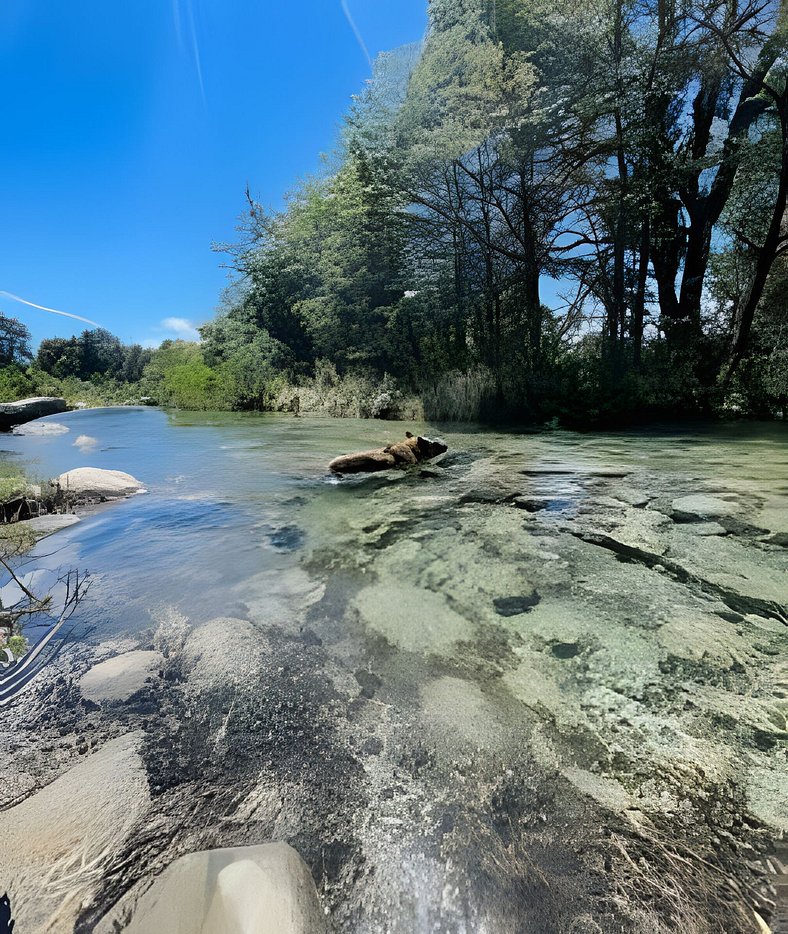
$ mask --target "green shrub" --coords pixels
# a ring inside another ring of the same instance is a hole
[[[27,653],[29,647],[26,638],[21,634],[14,634],[7,640],[7,647],[16,659],[19,659]]]
[[[0,369],[0,402],[12,402],[35,394],[36,389],[35,384],[28,371],[17,364],[13,364]]]

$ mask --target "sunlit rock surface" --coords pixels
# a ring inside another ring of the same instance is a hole
[[[154,676],[163,660],[161,655],[154,651],[132,651],[108,659],[92,667],[79,681],[79,687],[83,697],[92,702],[111,702],[127,700],[143,687],[148,678]]]
[[[103,876],[116,859],[124,841],[149,805],[148,784],[139,751],[141,735],[134,732],[107,742],[100,751],[83,758],[57,779],[11,809],[0,812],[0,876],[3,888],[12,894],[12,908],[17,930],[27,932],[72,931],[83,905],[88,904],[102,883]]]
[[[142,489],[142,484],[134,477],[127,473],[116,470],[109,470],[91,467],[82,467],[70,470],[58,476],[55,482],[59,484],[61,488],[69,494],[86,499],[108,499],[122,497],[138,492]]]
[[[172,934],[322,934],[325,930],[325,920],[309,871],[294,849],[282,842],[262,845],[205,851],[182,856],[167,868],[133,906],[125,906],[124,914],[131,919],[122,928],[129,934],[151,934],[157,932]],[[112,917],[106,918],[96,927],[96,934],[110,934],[118,929],[114,911]]]

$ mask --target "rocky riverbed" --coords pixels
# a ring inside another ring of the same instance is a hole
[[[688,465],[686,448],[656,439],[650,458],[634,456],[625,443],[558,445],[527,437],[496,445],[469,434],[438,463],[406,472],[320,486],[290,502],[293,522],[265,532],[288,561],[236,583],[224,617],[193,621],[173,606],[158,607],[153,625],[130,636],[69,645],[2,717],[0,744],[11,754],[0,796],[0,887],[8,887],[20,931],[121,931],[152,879],[179,856],[197,850],[287,841],[309,865],[331,930],[346,932],[639,932],[756,932],[775,915],[768,859],[788,825],[785,494],[758,473]]]

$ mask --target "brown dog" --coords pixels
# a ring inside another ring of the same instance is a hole
[[[447,451],[447,446],[441,442],[422,437],[415,437],[411,432],[406,432],[406,440],[381,448],[337,457],[329,463],[329,468],[332,472],[341,474],[379,471],[398,466],[410,466],[433,458]]]

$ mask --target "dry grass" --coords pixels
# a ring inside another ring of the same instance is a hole
[[[274,407],[277,411],[287,411],[305,415],[323,415],[346,418],[372,418],[415,421],[423,421],[424,413],[421,401],[416,397],[402,390],[392,378],[385,376],[381,379],[360,375],[339,376],[331,364],[317,368],[316,376],[312,379],[303,381],[297,386],[288,385],[279,392]]]
[[[741,879],[734,878],[723,865],[717,865],[712,854],[705,855],[676,840],[665,841],[657,831],[640,826],[629,834],[615,833],[610,834],[610,869],[615,888],[617,905],[635,921],[637,934],[711,934],[718,931],[727,934],[757,934],[759,929],[754,910],[763,908],[763,896]]]
[[[458,372],[446,374],[437,382],[426,387],[421,393],[426,420],[468,422],[477,421],[491,406],[495,397],[495,380],[489,371],[480,369],[466,373]]]

